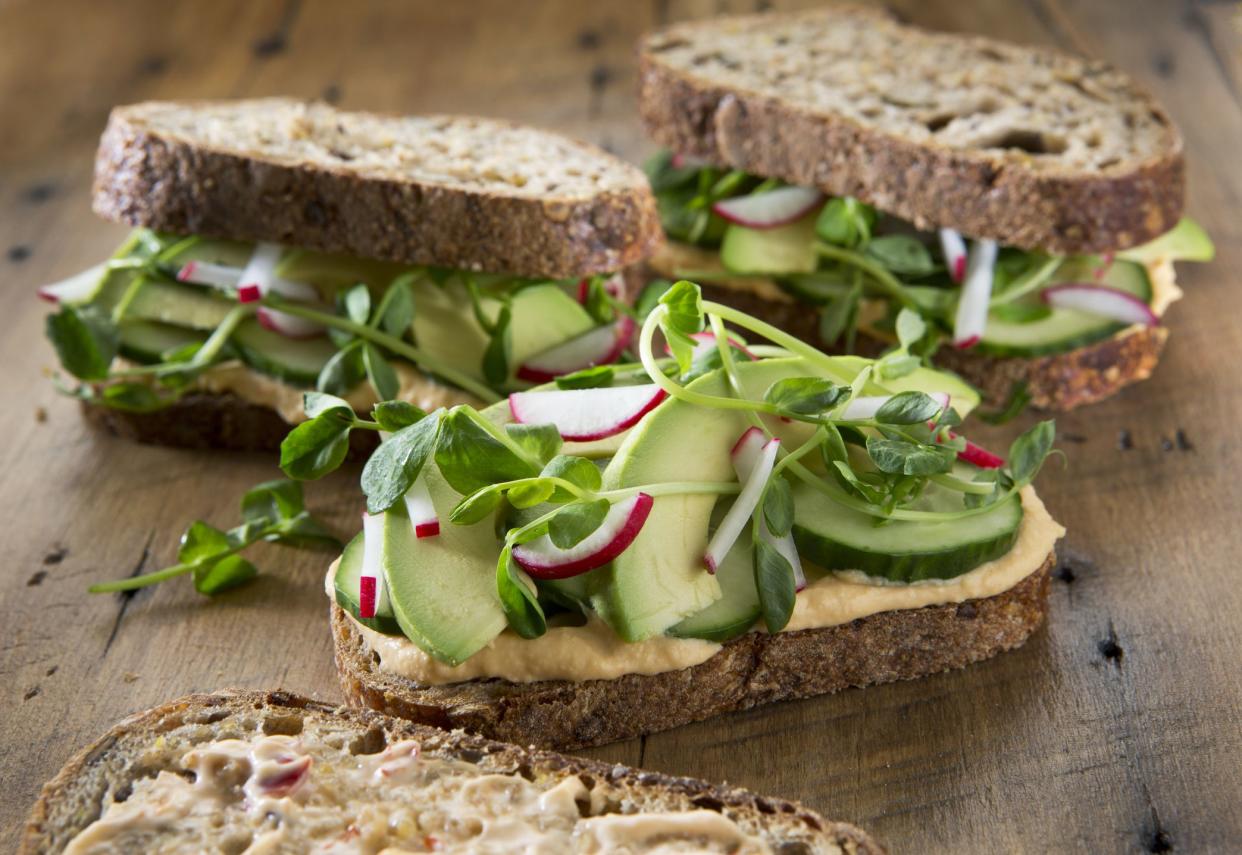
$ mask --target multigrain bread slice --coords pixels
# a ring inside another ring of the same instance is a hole
[[[1130,328],[1101,341],[1065,352],[1037,357],[998,357],[942,346],[933,357],[938,368],[953,371],[978,388],[985,402],[998,406],[1006,402],[1017,384],[1023,384],[1032,406],[1043,410],[1066,411],[1109,398],[1125,387],[1149,378],[1159,361],[1169,334],[1166,326]],[[819,314],[784,291],[773,280],[749,278],[745,280],[724,277],[700,283],[704,299],[724,303],[762,319],[815,346],[826,347],[819,334]],[[678,270],[712,271],[721,266],[717,255],[697,247],[670,243],[659,249],[643,266],[638,278],[680,278]],[[892,342],[870,337],[861,329],[856,348],[861,355],[878,357]]]
[[[129,717],[73,758],[45,788],[33,809],[18,851],[23,855],[58,853],[109,804],[129,797],[136,782],[165,771],[188,775],[180,760],[192,748],[223,739],[256,739],[266,735],[299,736],[334,745],[343,765],[359,755],[374,755],[400,740],[415,740],[420,746],[418,757],[463,763],[484,773],[508,775],[547,787],[577,775],[591,797],[578,805],[585,818],[607,814],[708,811],[723,815],[782,855],[800,853],[877,854],[883,851],[867,834],[848,824],[830,821],[795,803],[758,796],[747,791],[505,744],[458,732],[447,732],[358,710],[335,707],[284,692],[226,691],[220,693],[191,695]]]
[[[259,240],[401,262],[557,278],[613,271],[643,258],[661,238],[655,203],[642,172],[595,147],[547,132],[499,120],[448,116],[403,117],[337,110],[327,104],[276,98],[217,102],[149,102],[114,108],[100,143],[95,164],[94,211],[107,219],[174,232],[250,241]]]
[[[1101,62],[979,37],[931,32],[902,24],[878,10],[843,5],[804,12],[736,17],[675,24],[648,35],[640,44],[640,113],[652,138],[673,150],[753,173],[860,199],[922,228],[951,227],[973,237],[989,237],[1015,247],[1064,253],[1096,253],[1138,245],[1174,227],[1182,208],[1184,191],[1183,145],[1178,131],[1164,109],[1126,75]]]
[[[963,667],[1022,645],[1046,618],[1049,577],[1056,555],[1050,554],[1037,571],[1009,590],[995,596],[952,604],[878,613],[840,626],[780,633],[750,633],[726,643],[720,652],[697,666],[650,676],[630,675],[611,680],[517,683],[492,679],[437,686],[420,686],[409,680],[382,672],[352,620],[335,604],[330,607],[336,666],[348,702],[443,728],[462,728],[494,738],[565,750],[600,745],[778,701],[815,696],[845,689],[916,678]]]

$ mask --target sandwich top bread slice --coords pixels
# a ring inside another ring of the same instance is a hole
[[[605,852],[804,853],[854,855],[883,851],[865,833],[848,824],[829,821],[795,803],[761,797],[742,790],[504,744],[457,732],[449,733],[365,712],[334,707],[282,692],[229,691],[188,696],[127,718],[69,762],[45,788],[32,813],[18,851],[24,855],[63,853],[333,852],[337,853],[478,852]]]
[[[607,358],[617,350],[613,326],[623,293],[612,273],[643,259],[661,237],[653,198],[641,172],[595,147],[510,122],[466,117],[400,117],[340,111],[323,104],[269,99],[225,102],[151,102],[114,109],[97,153],[94,208],[101,216],[138,227],[110,261],[39,293],[61,307],[47,327],[65,370],[80,381],[77,392],[97,418],[140,438],[189,445],[274,448],[301,412],[301,390],[311,387],[347,397],[364,411],[376,400],[400,398],[429,408],[454,402],[494,402],[505,391]]]
[[[651,137],[668,149],[648,166],[670,242],[650,263],[660,275],[699,277],[720,296],[790,316],[808,339],[852,342],[855,329],[881,342],[892,341],[892,319],[901,306],[918,310],[933,328],[920,352],[951,343],[937,355],[996,399],[1021,386],[1038,407],[1065,409],[1100,399],[1151,373],[1167,335],[1160,318],[1180,293],[1174,283],[1173,260],[1210,260],[1212,244],[1197,226],[1181,217],[1184,187],[1183,147],[1178,131],[1164,110],[1128,77],[1102,63],[978,37],[935,33],[908,26],[877,10],[835,5],[826,9],[675,24],[647,36],[640,45],[640,110]]]
[[[1041,422],[1015,441],[1006,460],[964,439],[959,425],[979,397],[957,377],[922,367],[907,349],[921,338],[923,321],[912,311],[899,315],[900,347],[880,360],[826,355],[773,326],[722,304],[702,301],[697,286],[683,280],[649,306],[637,341],[638,361],[582,371],[480,411],[467,406],[408,415],[369,459],[361,480],[368,502],[362,530],[327,573],[337,665],[347,698],[354,702],[427,723],[560,748],[601,744],[764,703],[922,675],[966,665],[1022,644],[1043,620],[1055,541],[1063,534],[1030,485],[1054,440],[1052,422]],[[321,437],[349,406],[319,397],[316,418],[289,435],[281,454],[286,461],[320,457]]]

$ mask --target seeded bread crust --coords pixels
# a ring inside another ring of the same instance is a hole
[[[956,373],[978,388],[985,402],[995,407],[1004,404],[1016,384],[1025,382],[1031,405],[1042,410],[1066,411],[1109,398],[1125,387],[1149,378],[1157,365],[1168,337],[1168,328],[1159,326],[1125,330],[1107,339],[1063,353],[1031,358],[990,356],[972,351],[960,351],[947,346],[938,350],[934,359],[938,368]],[[818,333],[818,313],[780,291],[780,299],[772,299],[723,284],[701,284],[704,299],[723,303],[760,318],[817,347],[825,347]],[[678,244],[674,250],[664,248],[647,261],[648,278],[675,276],[678,263],[692,264],[699,258],[699,269],[708,270],[719,261],[711,254],[692,246]],[[860,332],[856,350],[863,355],[879,356],[890,344]]]
[[[1051,553],[1037,570],[1009,591],[992,597],[953,604],[879,613],[840,626],[776,634],[751,633],[726,643],[720,652],[697,666],[650,676],[629,675],[613,680],[514,683],[495,679],[426,687],[380,671],[363,638],[345,612],[333,603],[331,613],[336,665],[347,702],[443,728],[461,728],[490,737],[567,750],[605,744],[768,703],[835,692],[842,689],[910,679],[959,668],[1022,645],[1041,624],[1046,616],[1049,575],[1056,556]]]
[[[775,849],[787,855],[842,852],[851,855],[882,855],[883,849],[862,831],[849,824],[829,821],[796,803],[758,796],[740,788],[727,787],[501,743],[459,732],[448,732],[385,717],[369,711],[337,707],[281,691],[269,692],[226,690],[219,693],[191,695],[128,717],[74,757],[45,787],[30,816],[18,851],[20,855],[60,853],[74,836],[99,816],[105,804],[125,794],[135,780],[170,768],[191,745],[226,738],[250,738],[264,734],[294,734],[306,731],[341,734],[352,753],[376,753],[395,740],[418,739],[423,755],[467,762],[493,773],[525,775],[533,779],[563,779],[577,774],[589,788],[601,787],[609,810],[621,812],[715,810],[731,818],[750,834],[759,834]]]
[[[403,118],[338,111],[326,105],[283,99],[227,102],[147,102],[113,109],[96,156],[93,210],[102,217],[136,226],[240,240],[260,240],[402,262],[557,278],[612,271],[642,259],[661,238],[655,203],[642,171],[593,146],[507,122],[463,117]],[[487,157],[470,158],[473,143],[492,146]],[[465,149],[460,156],[444,156],[439,142]],[[379,133],[389,136],[390,155],[372,138]],[[496,140],[512,139],[512,152]]]
[[[1185,184],[1182,138],[1164,109],[1128,77],[1105,64],[980,37],[939,34],[901,24],[874,9],[834,6],[809,12],[724,18],[677,24],[648,35],[640,44],[640,112],[651,137],[668,148],[755,174],[862,199],[921,228],[952,227],[974,237],[991,237],[1011,246],[1065,253],[1098,253],[1146,242],[1173,227],[1182,211]],[[1043,151],[1047,140],[1067,147],[1063,153]]]

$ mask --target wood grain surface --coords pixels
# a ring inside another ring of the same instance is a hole
[[[754,711],[591,752],[599,757],[738,784],[786,797],[867,828],[896,852],[954,851],[1221,852],[1242,850],[1242,576],[1242,458],[1240,454],[1242,322],[1235,272],[1242,263],[1242,14],[1235,4],[1144,0],[905,0],[894,5],[913,21],[952,30],[980,32],[1097,55],[1128,69],[1161,97],[1185,132],[1190,164],[1189,211],[1214,235],[1219,251],[1214,265],[1183,267],[1187,298],[1170,313],[1171,344],[1155,378],[1104,404],[1058,419],[1065,465],[1049,465],[1040,481],[1048,505],[1070,530],[1054,590],[1051,623],[1023,649],[962,672]],[[90,215],[89,190],[94,143],[112,104],[148,99],[284,94],[323,97],[348,107],[492,114],[564,130],[636,159],[649,151],[634,117],[633,44],[643,30],[666,20],[793,3],[715,2],[331,2],[10,0],[0,3],[0,327],[4,390],[0,427],[0,846],[11,846],[40,785],[79,747],[126,713],[192,691],[237,686],[285,688],[337,699],[321,583],[324,555],[271,548],[254,559],[266,570],[255,586],[207,601],[180,583],[128,596],[90,596],[86,584],[172,563],[179,533],[195,517],[232,526],[242,490],[277,473],[273,456],[234,457],[133,446],[90,431],[45,375],[55,360],[44,340],[36,286],[84,268],[108,254],[125,231]],[[309,489],[311,505],[347,532],[362,504],[353,471]]]

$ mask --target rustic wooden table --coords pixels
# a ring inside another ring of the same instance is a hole
[[[1242,587],[1235,571],[1242,546],[1242,457],[1240,453],[1242,324],[1232,265],[1241,264],[1242,14],[1234,4],[1139,0],[1071,3],[1067,0],[907,0],[895,4],[917,23],[1054,45],[1111,59],[1153,88],[1182,125],[1190,161],[1189,209],[1218,241],[1217,262],[1184,269],[1187,299],[1171,313],[1172,343],[1155,379],[1109,402],[1058,420],[1067,466],[1048,466],[1040,490],[1070,531],[1054,587],[1051,622],[1023,649],[959,673],[758,710],[598,750],[595,755],[674,773],[722,779],[788,797],[869,829],[894,850],[1203,852],[1242,850],[1242,633]],[[648,151],[634,114],[633,44],[642,30],[666,20],[769,5],[737,2],[330,2],[14,0],[0,3],[0,243],[3,403],[0,407],[0,519],[0,845],[13,842],[40,785],[80,746],[124,714],[183,693],[229,686],[276,687],[337,699],[322,588],[323,555],[274,550],[260,556],[265,575],[249,588],[207,602],[182,583],[127,596],[88,596],[86,584],[171,563],[179,533],[194,517],[232,525],[243,488],[277,474],[272,456],[233,457],[133,446],[90,431],[44,375],[53,362],[33,288],[94,263],[113,248],[125,229],[96,220],[88,210],[93,148],[111,105],[147,99],[291,94],[386,110],[475,112],[527,120],[569,132],[636,159]],[[353,472],[310,490],[311,503],[346,532],[360,504]]]

